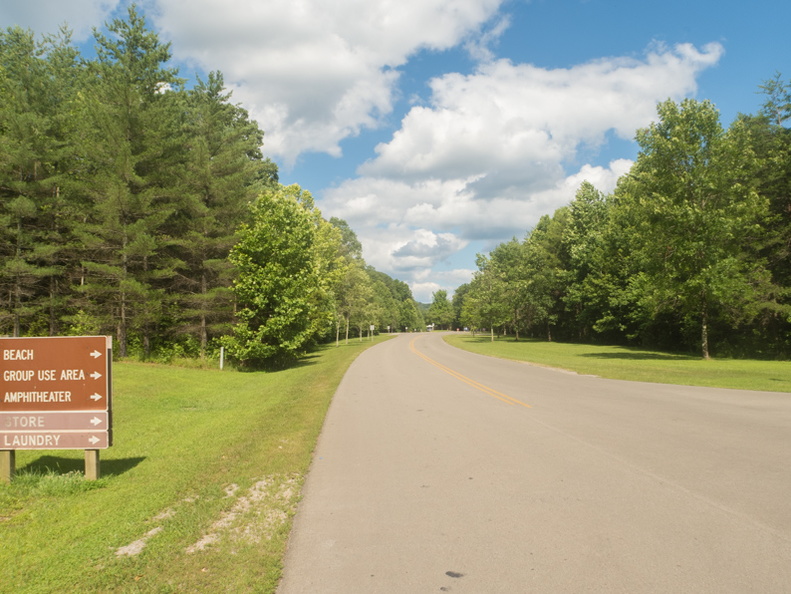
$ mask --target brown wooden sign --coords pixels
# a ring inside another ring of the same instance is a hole
[[[30,431],[77,430],[88,431],[107,430],[109,426],[109,414],[105,411],[48,412],[33,411],[24,413],[14,412],[0,412],[0,431]]]
[[[105,449],[109,447],[109,434],[105,432],[86,433],[76,432],[62,432],[0,432],[0,450],[35,449],[57,450],[68,449]]]
[[[111,338],[103,336],[84,337],[10,338],[0,338],[0,450],[23,449],[99,449],[111,446]]]

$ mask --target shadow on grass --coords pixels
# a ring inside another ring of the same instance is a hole
[[[701,357],[689,354],[647,351],[634,347],[617,347],[613,346],[607,351],[580,353],[576,353],[575,356],[592,359],[653,360],[678,361],[699,361]],[[522,338],[518,340],[510,337],[496,337],[494,342],[516,344],[554,344],[561,345],[568,344],[576,346],[585,346],[578,343],[565,343],[561,342],[549,343],[545,340],[533,338]],[[465,341],[483,344],[492,342],[489,335],[466,336]]]
[[[288,368],[300,368],[314,365],[318,363],[321,357],[321,352],[314,352],[301,357]]]
[[[85,468],[85,464],[84,459],[59,457],[57,456],[45,455],[29,463],[17,471],[20,473],[28,472],[35,473],[59,473],[66,474],[74,471],[83,472]],[[132,469],[145,460],[144,456],[133,458],[100,460],[101,477],[118,476]]]
[[[362,341],[357,338],[350,338],[348,344],[342,339],[337,346],[334,342],[320,345],[313,351],[302,356],[285,369],[301,368],[319,363],[322,356],[325,352],[335,349],[342,348],[358,348],[361,346],[370,346],[375,343],[366,338]]]
[[[495,337],[494,341],[492,341],[491,336],[487,334],[477,334],[475,335],[471,335],[463,336],[462,339],[466,342],[486,343],[497,342],[507,342],[517,344],[536,342],[543,342],[537,339],[527,339],[521,338],[517,341],[514,337]]]
[[[633,351],[626,349],[623,351],[611,352],[584,353],[577,355],[580,357],[598,359],[612,359],[635,360],[655,360],[678,361],[689,361],[700,360],[700,357],[682,354],[662,353],[641,351],[637,350]]]

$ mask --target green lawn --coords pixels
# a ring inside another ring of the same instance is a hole
[[[352,360],[373,342],[352,341],[348,346],[326,347],[293,369],[271,373],[247,373],[128,363],[114,365],[114,446],[101,452],[101,479],[93,482],[83,479],[83,451],[17,451],[16,458],[17,475],[11,485],[0,483],[0,592],[273,592],[279,579],[283,553],[302,484],[331,397]]]
[[[662,383],[768,391],[791,392],[791,362],[725,359],[704,360],[698,357],[626,347],[604,346],[562,343],[531,340],[516,341],[512,338],[500,338],[492,342],[489,336],[473,337],[467,334],[447,334],[444,339],[451,345],[481,354],[533,363],[607,378]]]
[[[114,365],[114,447],[101,452],[102,479],[91,482],[82,478],[83,451],[17,451],[17,475],[12,485],[0,484],[0,592],[274,592],[280,575],[283,553],[302,484],[330,399],[351,361],[372,342],[353,341],[347,346],[324,348],[293,369],[275,373],[248,373],[129,363]],[[456,334],[445,337],[451,344],[488,355],[524,360],[612,378],[791,392],[791,362],[712,360],[634,349],[501,339],[496,341]]]

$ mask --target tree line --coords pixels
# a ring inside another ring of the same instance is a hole
[[[588,182],[582,184],[571,203],[543,217],[521,242],[515,238],[478,257],[474,280],[458,288],[453,299],[458,324],[547,339],[641,345],[709,355],[789,358],[791,351],[791,133],[786,125],[791,117],[791,85],[778,76],[762,85],[767,101],[757,115],[740,115],[727,129],[721,124],[719,112],[711,102],[688,99],[678,103],[669,100],[658,105],[658,121],[635,134],[640,151],[629,173],[621,178],[612,194],[604,195]]]
[[[221,73],[213,72],[190,88],[169,65],[171,47],[150,30],[133,5],[125,18],[106,24],[107,35],[95,30],[95,57],[85,58],[72,43],[68,29],[37,41],[32,32],[14,26],[0,32],[0,335],[24,336],[113,334],[118,356],[204,355],[224,343],[241,364],[258,366],[295,357],[317,342],[361,333],[371,324],[395,329],[423,325],[408,286],[366,266],[356,237],[342,220],[325,221],[307,193],[296,186],[282,187],[276,165],[262,155],[263,133],[244,108],[232,103]]]
[[[422,316],[407,284],[368,267],[362,257],[362,245],[346,222],[338,218],[323,219],[310,194],[296,184],[261,193],[252,205],[252,219],[241,226],[238,243],[231,249],[230,260],[238,274],[234,287],[238,308],[236,313],[238,321],[232,332],[221,339],[232,357],[246,365],[283,367],[294,361],[318,340],[333,336],[337,345],[342,337],[348,343],[350,331],[355,330],[359,339],[372,331],[407,331],[423,325]]]

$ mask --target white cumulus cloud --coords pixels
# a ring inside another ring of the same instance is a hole
[[[255,3],[244,0],[156,0],[155,23],[164,36],[173,42],[174,56],[204,71],[221,70],[237,101],[241,101],[266,132],[266,152],[292,164],[302,152],[323,152],[339,156],[341,140],[378,126],[381,118],[391,112],[399,74],[398,69],[416,52],[423,49],[443,50],[458,45],[496,14],[502,0],[333,0],[273,0]]]
[[[428,81],[429,97],[415,100],[396,130],[357,171],[357,176],[318,194],[323,215],[345,218],[363,243],[365,259],[379,270],[410,280],[414,291],[426,299],[437,288],[453,289],[471,273],[453,260],[455,255],[524,235],[542,216],[569,202],[585,179],[608,192],[632,163],[624,159],[590,163],[613,136],[627,140],[655,118],[657,101],[695,96],[699,74],[718,63],[724,52],[722,45],[653,45],[640,57],[608,57],[554,70],[496,57],[497,42],[510,26],[506,0],[267,0],[140,0],[149,23],[171,47],[184,77],[219,69],[235,96],[266,131],[264,153],[289,166],[305,153],[320,152],[340,157],[342,141],[388,124],[406,83],[400,79],[420,52],[465,48],[477,65],[470,73],[448,72]],[[0,25],[20,24],[39,33],[54,32],[66,20],[80,39],[90,38],[90,29],[121,13],[129,0],[11,0],[0,4]],[[439,262],[454,272],[436,272]]]
[[[472,241],[497,242],[523,236],[540,218],[572,200],[580,184],[587,180],[606,193],[613,189],[618,178],[629,170],[632,161],[620,158],[604,166],[579,163],[579,154],[595,152],[611,133],[628,140],[655,118],[657,102],[695,95],[697,75],[718,62],[724,50],[718,43],[698,49],[690,45],[652,48],[642,59],[622,58],[601,59],[564,69],[546,69],[500,60],[482,63],[472,75],[450,73],[432,80],[429,103],[412,107],[390,141],[376,146],[376,156],[359,167],[358,176],[326,192],[321,206],[335,216],[345,217],[363,240],[367,255],[385,270],[412,270],[415,286],[421,283],[419,273],[452,256],[450,249],[463,249]],[[436,240],[432,243],[421,239],[429,228]]]
[[[111,13],[119,4],[121,0],[5,0],[0,6],[0,26],[4,28],[15,25],[32,30],[38,34],[56,34],[65,23],[72,32],[75,41],[81,41],[91,37],[92,27],[100,27],[108,18]]]
[[[366,176],[438,177],[444,179],[480,174],[503,180],[498,193],[517,181],[520,191],[528,185],[546,185],[547,178],[561,173],[563,162],[574,157],[581,145],[597,145],[604,142],[606,132],[613,131],[622,138],[632,138],[636,129],[647,124],[655,115],[657,101],[667,98],[680,98],[695,92],[698,73],[719,61],[723,47],[713,44],[699,51],[688,44],[652,52],[643,60],[628,58],[604,59],[566,69],[549,70],[504,60],[484,64],[472,75],[452,73],[432,80],[430,106],[414,107],[407,115],[392,140],[377,147],[377,157],[360,168],[360,174]]]

